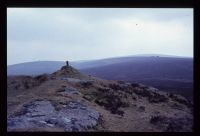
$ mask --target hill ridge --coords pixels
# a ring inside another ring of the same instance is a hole
[[[122,81],[106,80],[83,74],[71,66],[63,66],[61,69],[51,74],[45,74],[33,77],[31,76],[16,76],[8,77],[8,83],[7,88],[8,92],[8,116],[7,114],[8,131],[57,131],[61,132],[66,131],[102,131],[149,132],[191,132],[193,127],[193,118],[192,114],[193,108],[193,104],[182,96],[170,93],[163,92],[153,87],[138,83],[131,83]]]

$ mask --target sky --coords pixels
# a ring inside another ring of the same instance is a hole
[[[7,8],[7,64],[10,65],[24,62],[39,61],[44,61],[48,60],[53,61],[63,61],[67,60],[71,61],[86,60],[91,60],[105,58],[124,56],[129,56],[139,54],[160,54],[193,57],[193,8],[121,8]]]

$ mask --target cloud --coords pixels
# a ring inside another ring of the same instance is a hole
[[[108,9],[100,8],[43,8],[8,8],[8,23],[7,27],[8,35],[8,64],[19,63],[19,62],[41,60],[66,60],[66,58],[73,60],[96,59],[101,58],[130,55],[139,54],[152,53],[167,54],[185,56],[193,56],[193,9],[150,9],[112,8]]]

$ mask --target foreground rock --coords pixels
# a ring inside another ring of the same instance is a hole
[[[84,105],[77,102],[71,102],[63,106],[64,108],[58,111],[55,110],[55,109],[49,101],[35,101],[25,105],[21,112],[17,115],[8,117],[7,124],[8,122],[7,130],[9,131],[13,131],[22,129],[26,129],[31,130],[37,128],[62,128],[66,131],[84,131],[91,128],[95,127],[97,125],[100,114],[96,111]]]

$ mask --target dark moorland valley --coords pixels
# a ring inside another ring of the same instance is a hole
[[[68,64],[62,61],[42,61],[22,63],[8,66],[7,71],[7,131],[42,131],[53,132],[92,131],[111,132],[115,131],[122,132],[189,132],[193,131],[193,59],[173,56],[152,55],[146,56],[133,56],[103,59],[99,60],[83,61],[73,61]]]

